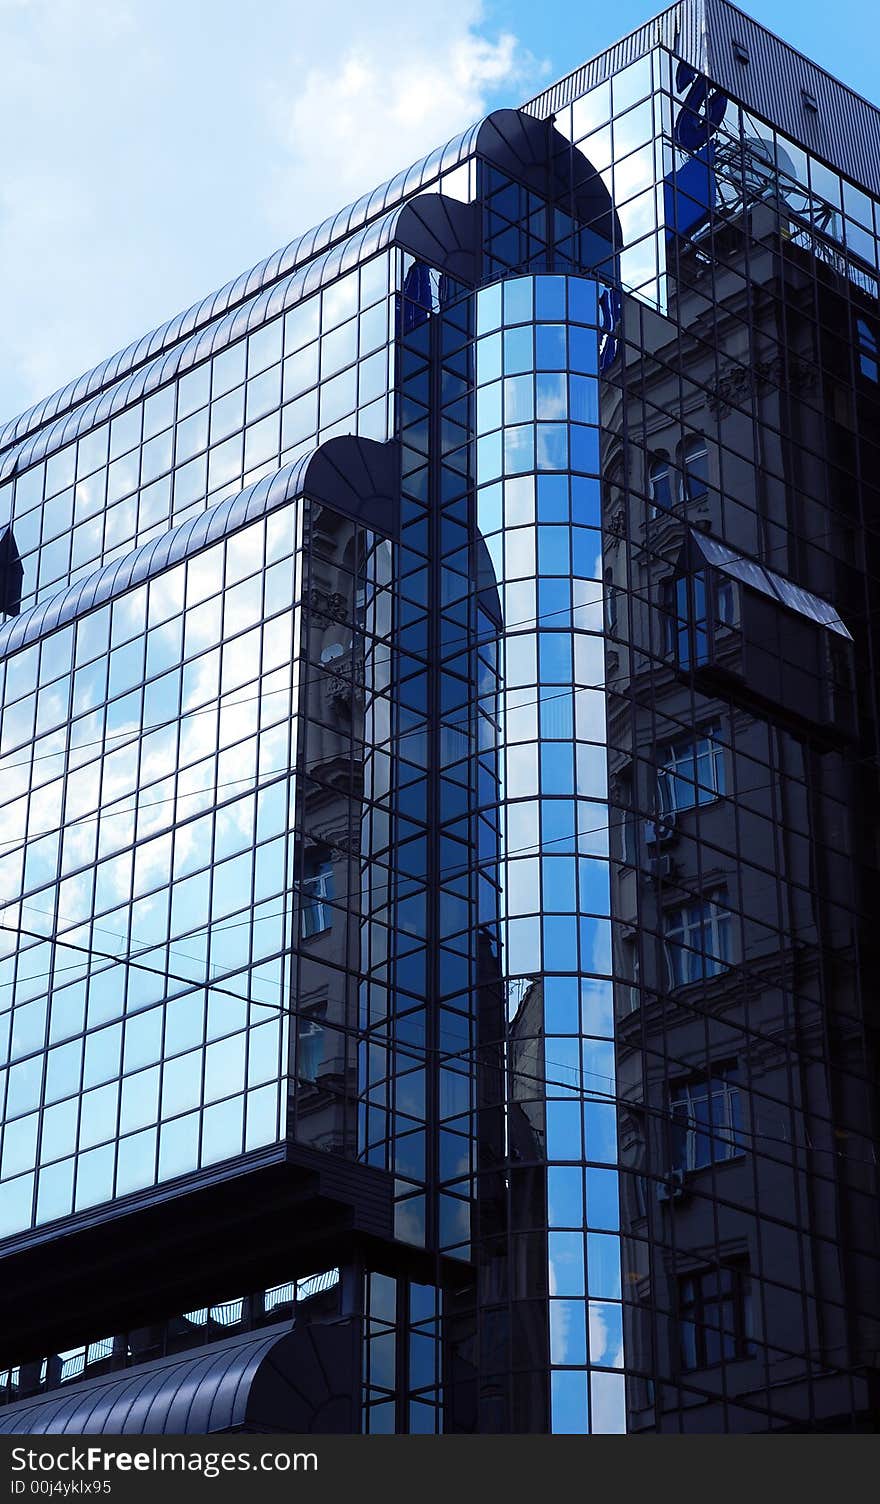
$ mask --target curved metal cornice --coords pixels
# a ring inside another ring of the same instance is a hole
[[[306,298],[377,253],[395,243],[464,281],[475,281],[477,265],[476,221],[474,207],[434,193],[409,200],[357,235],[266,290],[256,298],[175,347],[129,377],[7,452],[0,463],[0,482],[24,470],[73,441],[81,432],[90,430]]]
[[[247,271],[8,422],[0,432],[0,451],[21,439],[192,334],[352,234],[472,156],[482,122],[472,126],[401,173],[278,250]]]
[[[339,436],[150,542],[99,569],[42,604],[37,605],[0,626],[0,657],[13,653],[97,606],[107,602],[296,498],[305,496],[344,514],[357,523],[389,537],[397,531],[399,456],[397,442],[382,443],[353,436]]]
[[[355,1322],[340,1321],[307,1325],[291,1330],[288,1323],[245,1338],[233,1338],[169,1358],[65,1388],[29,1401],[20,1401],[0,1410],[0,1434],[111,1434],[124,1435],[213,1434],[232,1431],[338,1432],[350,1428],[355,1369]]]
[[[595,168],[548,119],[540,119],[521,110],[509,109],[493,111],[479,126],[474,153],[520,180],[548,200],[572,200],[575,216],[611,244],[621,243],[614,239],[615,219],[611,195]]]
[[[77,409],[90,415],[74,428],[52,426],[53,448],[62,447],[83,425],[98,422],[117,410],[114,384],[136,371],[139,380],[158,369],[162,380],[171,379],[182,367],[174,358],[182,340],[201,357],[240,334],[311,292],[391,242],[393,235],[391,205],[399,212],[425,186],[468,159],[478,155],[546,196],[574,193],[577,216],[611,242],[613,211],[608,191],[593,168],[550,123],[515,109],[501,109],[492,113],[402,173],[289,244],[231,282],[7,423],[0,433],[0,451],[21,443],[48,423]],[[23,448],[4,457],[0,479],[43,456],[35,444],[22,461]],[[154,387],[125,383],[121,407]],[[450,273],[472,279],[449,265]],[[92,397],[96,404],[80,407]]]

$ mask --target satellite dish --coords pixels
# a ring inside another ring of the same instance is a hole
[[[780,146],[774,147],[773,142],[762,137],[743,137],[742,144],[743,174],[746,190],[749,195],[780,197],[794,205],[796,200],[800,199],[806,202],[808,197],[807,187],[799,182],[796,168],[789,154]]]
[[[743,137],[741,145],[744,184],[747,194],[763,197],[776,191],[776,166],[772,143],[760,137]]]
[[[813,225],[832,237],[838,238],[833,208],[810,192],[809,188],[799,178],[798,171],[789,153],[782,147],[763,137],[750,136],[742,138],[737,155],[741,164],[745,201],[761,198],[783,201],[795,216]],[[731,148],[727,159],[732,163],[733,153]]]

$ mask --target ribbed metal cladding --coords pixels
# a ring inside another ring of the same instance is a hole
[[[736,7],[723,0],[682,0],[529,101],[523,108],[543,118],[557,112],[580,95],[649,52],[660,44],[704,73],[750,111],[776,126],[783,134],[871,192],[880,195],[880,110]],[[734,41],[745,47],[749,61],[742,64],[734,56]],[[804,90],[817,101],[815,112],[804,103]]]
[[[698,0],[706,9],[709,76],[748,108],[774,124],[785,135],[873,193],[880,194],[880,110],[735,7],[722,0]],[[733,53],[733,41],[744,44],[750,57],[747,64],[738,63]],[[815,112],[804,104],[803,90],[815,98],[818,108]]]
[[[679,0],[676,4],[638,28],[606,50],[554,84],[523,106],[525,110],[544,118],[555,113],[574,99],[645,55],[660,44],[691,62],[701,71],[706,72],[706,56],[703,0]]]

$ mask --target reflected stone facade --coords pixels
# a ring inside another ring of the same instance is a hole
[[[875,944],[869,918],[878,877],[876,464],[880,114],[721,0],[685,0],[521,109],[500,110],[399,177],[5,427],[0,435],[0,1045],[0,1308],[0,1431],[491,1433],[802,1432],[876,1429],[880,1342]]]

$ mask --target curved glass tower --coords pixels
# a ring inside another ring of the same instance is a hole
[[[722,0],[684,0],[520,109],[503,109],[1,429],[0,457],[0,1432],[743,1433],[875,1430],[880,1374],[873,898],[878,876],[876,457],[880,323],[880,113]]]
[[[600,288],[594,278],[544,274],[493,283],[476,294],[476,492],[478,529],[488,549],[503,606],[498,642],[500,686],[496,701],[499,814],[499,958],[507,1025],[510,1145],[510,1236],[531,1242],[527,1281],[512,1296],[531,1314],[536,1368],[551,1362],[549,1428],[566,1431],[601,1430],[625,1430],[622,1366],[622,1327],[608,834],[602,519],[599,447]]]

